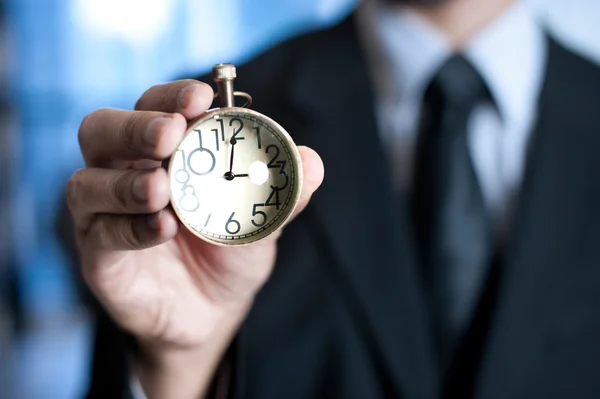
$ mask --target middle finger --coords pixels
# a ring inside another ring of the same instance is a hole
[[[160,211],[168,205],[170,198],[169,183],[166,171],[162,168],[151,170],[116,170],[92,168],[78,170],[71,178],[67,186],[67,197],[69,206],[77,224],[81,227],[85,227],[93,215],[98,213],[113,214],[130,214],[153,213]]]

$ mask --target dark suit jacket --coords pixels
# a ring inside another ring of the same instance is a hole
[[[372,89],[351,18],[340,25],[288,41],[238,68],[237,88],[253,94],[255,101],[253,108],[270,116],[287,128],[298,144],[310,146],[323,156],[326,178],[307,210],[286,229],[280,241],[276,271],[261,293],[233,345],[230,355],[234,363],[232,397],[257,399],[376,398],[431,399],[435,398],[528,399],[600,398],[600,131],[600,70],[548,37],[549,57],[539,104],[539,120],[529,148],[526,172],[511,233],[500,260],[495,262],[475,321],[453,367],[444,373],[437,364],[420,271],[414,255],[406,199],[393,192],[387,158],[376,128]],[[127,340],[105,319],[100,319],[91,397],[115,398],[124,396],[129,376],[126,369]]]

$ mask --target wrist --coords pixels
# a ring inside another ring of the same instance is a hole
[[[201,351],[193,353],[189,350],[168,354],[164,351],[157,353],[141,348],[134,366],[134,371],[147,398],[152,399],[159,399],[173,397],[185,399],[198,399],[203,397],[206,390],[204,379],[209,380],[210,376],[206,375],[206,371],[202,372],[197,368],[202,366],[203,358]],[[196,372],[194,376],[189,374],[192,369]]]
[[[228,347],[247,313],[249,306],[227,315],[210,334],[197,345],[178,346],[150,340],[138,340],[138,355],[135,362],[135,372],[148,399],[176,398],[187,399],[204,398],[215,377],[216,372]]]

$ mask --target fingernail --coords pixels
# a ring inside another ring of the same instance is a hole
[[[159,212],[148,216],[148,224],[151,230],[158,230],[160,225],[160,218],[161,212]]]
[[[159,136],[160,126],[163,122],[162,121],[163,118],[156,118],[149,123],[145,132],[143,136],[144,142],[147,146],[151,147],[155,147],[158,142]]]
[[[186,109],[191,103],[194,95],[195,90],[198,85],[194,84],[189,86],[184,89],[179,93],[177,102],[179,106],[180,110]]]
[[[145,178],[144,176],[139,176],[141,177],[136,178],[133,184],[132,191],[133,191],[133,195],[137,201],[146,201],[148,198],[148,193],[146,189]]]

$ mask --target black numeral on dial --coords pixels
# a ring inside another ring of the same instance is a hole
[[[231,216],[229,218],[226,223],[225,228],[226,232],[230,234],[236,234],[240,231],[241,227],[240,222],[234,219],[233,218],[236,212],[232,212]],[[235,229],[233,230],[231,229],[232,225]]]
[[[211,131],[215,133],[216,151],[220,151],[219,141],[225,141],[224,127],[224,123],[222,119],[215,118],[216,121],[220,123],[220,130],[218,129],[212,129]],[[219,132],[220,134],[220,139],[219,136]]]
[[[258,126],[256,126],[252,128],[255,132],[257,136],[257,148],[260,149],[262,148],[261,144],[261,140],[260,127]]]
[[[279,192],[280,190],[276,187],[271,186],[272,190],[271,194],[269,196],[266,201],[264,205],[267,206],[275,206],[277,210],[278,210],[281,204],[279,197]],[[273,203],[273,197],[275,197]]]
[[[191,152],[188,157],[187,162],[188,168],[189,166],[190,171],[196,175],[201,176],[209,174],[214,170],[216,163],[216,159],[214,153],[208,149],[203,147],[202,142],[202,132],[198,129],[193,130],[198,133],[199,147]],[[199,157],[203,152],[208,154],[211,158],[211,165],[209,169],[205,171],[201,171],[195,170],[193,166],[193,161],[192,163],[194,157]]]
[[[243,130],[244,126],[243,121],[239,118],[233,118],[230,120],[229,127],[233,127],[235,121],[239,124],[236,131],[236,129],[234,126],[234,131],[232,136],[232,140],[243,140],[246,138],[242,137],[238,137],[238,134]]]
[[[275,163],[280,153],[280,149],[276,145],[272,144],[268,146],[267,145],[265,152],[265,153],[269,154],[271,149],[273,149],[275,150],[275,154],[272,158],[267,165],[268,168],[272,168],[277,167],[277,165],[273,163]]]
[[[288,181],[288,175],[286,169],[285,171],[286,161],[284,160],[278,160],[280,153],[280,149],[276,145],[272,144],[266,147],[265,153],[269,154],[272,147],[275,151],[275,155],[271,159],[267,165],[268,168],[280,168],[280,174],[284,177],[285,181],[284,184],[280,184],[276,186],[271,186],[272,189],[276,189],[281,190],[287,187]]]
[[[188,184],[191,177],[187,170],[186,163],[185,151],[180,149],[175,152],[177,153],[181,153],[182,161],[182,168],[177,170],[175,173],[175,179],[178,183],[182,184],[181,193],[178,203],[180,208],[188,212],[194,212],[199,208],[200,204],[199,200],[195,194],[195,190],[193,186]]]
[[[265,224],[267,220],[267,216],[265,212],[257,210],[257,207],[264,207],[265,205],[266,204],[259,203],[258,204],[254,204],[253,207],[252,216],[256,216],[259,215],[262,219],[261,221],[257,221],[255,217],[252,221],[252,224],[257,227],[261,227]]]

